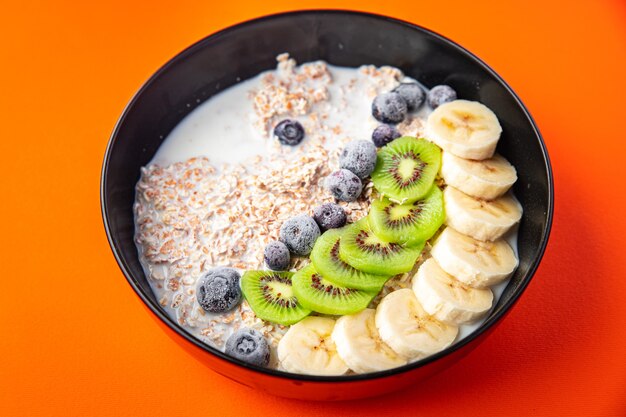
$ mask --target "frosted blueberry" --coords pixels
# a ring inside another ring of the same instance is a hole
[[[395,124],[403,121],[407,113],[407,103],[401,95],[395,92],[385,93],[377,95],[372,103],[372,116],[383,123],[391,123]]]
[[[265,367],[269,364],[270,356],[270,351],[269,346],[266,340],[260,332],[256,330],[248,328],[242,328],[230,336],[227,340],[225,346],[225,353],[245,362],[259,366]]]
[[[346,169],[341,169],[336,171],[335,171],[328,176],[325,181],[325,187],[331,192],[333,196],[339,200],[348,202],[355,201],[359,196],[362,190],[362,183],[358,176]]]
[[[371,141],[363,140],[357,140],[348,143],[340,155],[339,160],[340,167],[351,171],[361,179],[363,179],[370,175],[376,165],[377,152],[375,146]]]
[[[277,241],[272,241],[265,247],[264,254],[264,259],[266,264],[271,270],[280,271],[284,271],[288,270],[290,262],[290,256],[289,251],[287,247],[283,242]]]
[[[329,229],[342,227],[346,224],[347,218],[345,211],[341,206],[333,203],[326,203],[315,208],[314,211],[313,217],[322,231],[325,231]]]
[[[280,229],[279,236],[280,241],[284,243],[291,253],[300,256],[305,256],[310,253],[316,240],[320,234],[320,228],[312,217],[305,215],[300,215],[291,218],[284,222]]]
[[[208,271],[198,280],[197,289],[197,299],[200,306],[205,310],[210,312],[219,313],[227,311],[235,307],[241,301],[241,292],[239,284],[240,276],[235,269],[223,267],[216,267]]]
[[[381,147],[389,143],[395,139],[401,136],[400,132],[392,125],[382,124],[375,128],[372,134],[372,140],[375,146]]]
[[[423,104],[425,100],[425,94],[423,89],[416,83],[402,83],[392,91],[397,93],[401,95],[405,100],[409,111],[413,111],[419,109]]]
[[[456,91],[447,85],[437,85],[430,90],[427,95],[427,100],[428,104],[433,110],[442,104],[453,101],[457,99],[457,95]]]

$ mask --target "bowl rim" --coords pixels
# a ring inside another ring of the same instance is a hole
[[[304,9],[292,11],[275,13],[247,20],[227,27],[204,37],[195,42],[171,58],[147,79],[136,92],[124,108],[111,133],[105,152],[101,173],[100,196],[102,218],[108,241],[118,265],[131,287],[149,309],[154,314],[172,330],[186,340],[207,353],[251,371],[282,379],[313,382],[332,383],[343,383],[375,380],[403,374],[427,365],[464,347],[487,332],[507,314],[523,293],[534,276],[546,249],[552,226],[554,207],[554,193],[553,174],[549,157],[545,143],[535,121],[519,97],[502,77],[476,55],[450,39],[422,26],[393,17],[367,12],[343,9]],[[109,222],[109,212],[105,196],[107,181],[106,175],[110,160],[113,146],[130,110],[152,83],[156,79],[173,65],[193,53],[205,43],[242,28],[270,20],[294,16],[324,14],[368,17],[372,19],[381,20],[422,32],[447,44],[474,62],[502,84],[526,116],[539,143],[546,171],[548,183],[548,204],[546,214],[546,224],[542,231],[543,238],[538,249],[538,254],[531,263],[527,273],[520,282],[518,289],[497,313],[487,319],[482,325],[467,336],[441,351],[425,358],[402,366],[372,373],[335,376],[327,376],[296,374],[252,365],[232,357],[202,342],[184,329],[173,319],[136,284],[128,266],[121,255],[120,245],[113,237]]]

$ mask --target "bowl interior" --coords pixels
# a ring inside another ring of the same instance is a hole
[[[520,264],[495,308],[480,329],[456,345],[467,343],[501,317],[517,298],[530,280],[544,251],[551,223],[552,207],[552,179],[546,151],[538,131],[528,113],[510,88],[488,67],[464,49],[429,31],[397,20],[360,13],[332,11],[290,13],[263,18],[235,26],[204,39],[181,53],[159,70],[141,89],[126,108],[113,133],[105,157],[102,178],[102,201],[105,226],[115,255],[128,280],[147,305],[171,327],[194,343],[199,344],[162,311],[151,290],[140,264],[134,241],[134,223],[133,214],[134,188],[140,174],[140,168],[149,162],[168,133],[198,105],[218,92],[238,82],[275,67],[275,56],[286,51],[300,63],[321,59],[335,65],[354,67],[366,64],[396,66],[428,87],[443,83],[451,85],[461,98],[480,101],[495,111],[503,128],[503,133],[497,149],[517,168],[519,178],[513,189],[524,208],[518,239]],[[457,347],[453,346],[428,360],[433,360]],[[217,351],[200,344],[204,349],[219,355]],[[407,368],[419,366],[417,362]]]

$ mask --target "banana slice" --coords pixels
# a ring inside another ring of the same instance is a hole
[[[502,129],[496,116],[489,108],[479,102],[463,100],[456,100],[441,105],[434,110],[428,117],[425,130],[425,137],[438,145],[444,150],[462,158],[480,160],[492,157],[501,134]]]
[[[479,161],[460,158],[449,152],[443,152],[442,156],[441,175],[447,184],[453,186],[466,194],[480,199],[491,200],[503,195],[517,181],[517,176],[515,168],[503,157],[497,154],[490,158]]]
[[[483,289],[478,289],[467,286],[444,271],[433,258],[429,258],[421,265],[413,279],[413,289],[418,300],[426,312],[445,323],[454,324],[465,324],[481,318],[490,310],[493,300],[493,293],[489,288]]]
[[[481,241],[493,241],[499,238],[521,219],[522,213],[522,208],[519,202],[511,195],[503,196],[491,201],[477,199],[466,194],[451,186],[447,186],[443,193],[444,197],[446,216],[445,223],[460,232]]]
[[[376,310],[375,323],[381,337],[394,351],[410,360],[415,360],[438,352],[449,346],[455,339],[458,333],[458,326],[445,324],[427,313],[419,303],[413,290],[407,288],[394,291],[385,296],[381,301]]]
[[[277,350],[280,365],[285,371],[296,373],[316,375],[341,375],[349,371],[347,366],[337,353],[335,344],[332,340],[331,335],[336,321],[330,318],[310,316],[290,327],[279,343]]]
[[[482,288],[496,284],[503,281],[514,271],[518,264],[517,258],[513,250],[505,240],[501,239],[494,242],[482,242],[460,233],[447,226],[436,240],[431,250],[431,255],[442,269],[460,281],[474,288]]]
[[[338,319],[332,334],[332,338],[335,343],[339,355],[351,370],[358,373],[364,373],[380,371],[404,365],[408,361],[396,353],[380,338],[375,323],[375,309],[365,309],[359,313],[342,317]]]

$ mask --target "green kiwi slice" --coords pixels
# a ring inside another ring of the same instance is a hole
[[[393,202],[386,198],[373,201],[369,214],[369,224],[376,235],[388,241],[401,243],[410,246],[424,242],[433,236],[443,223],[445,219],[445,213],[443,199],[443,194],[437,185],[433,185],[424,198],[411,203],[399,204]]]
[[[341,286],[369,291],[374,291],[378,292],[391,275],[379,275],[367,273],[354,268],[342,260],[339,254],[341,237],[346,227],[339,229],[330,229],[320,236],[316,241],[310,256],[312,262],[315,268],[323,277],[332,282]]]
[[[315,268],[313,264],[312,263],[295,273],[293,277],[293,289],[298,299],[306,308],[320,313],[334,315],[346,315],[356,313],[366,308],[378,291],[367,291],[343,287],[333,283],[322,276]]]
[[[264,320],[284,325],[291,325],[301,320],[310,314],[311,310],[304,308],[294,294],[292,283],[293,272],[259,271],[246,271],[241,278],[241,283],[242,291],[251,308],[258,317]]]
[[[424,246],[424,242],[411,246],[406,246],[385,240],[375,234],[372,230],[366,217],[348,227],[341,238],[340,253],[341,258],[355,268],[368,273],[392,275],[408,272],[412,269]]]
[[[441,152],[438,146],[425,139],[406,136],[394,140],[379,151],[375,168],[371,175],[372,180],[377,190],[391,200],[399,203],[412,202],[422,198],[430,189],[441,166]]]

